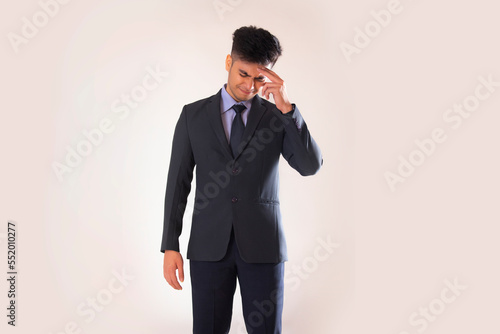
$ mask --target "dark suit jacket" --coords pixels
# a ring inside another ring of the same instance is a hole
[[[190,191],[194,168],[196,165],[196,194],[187,257],[192,260],[205,261],[218,261],[225,255],[232,227],[238,248],[244,261],[251,263],[277,263],[287,260],[287,252],[280,211],[278,165],[281,154],[294,169],[304,176],[316,174],[323,162],[319,147],[312,138],[298,109],[294,110],[292,115],[281,113],[274,104],[255,96],[247,121],[241,146],[234,159],[224,132],[220,111],[221,90],[213,96],[184,106],[175,130],[167,182],[164,211],[164,224],[161,251],[170,250],[179,251],[179,237],[188,195]]]

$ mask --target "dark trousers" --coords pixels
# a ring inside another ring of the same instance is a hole
[[[239,283],[243,307],[243,313],[247,332],[251,334],[281,334],[281,321],[283,306],[284,278],[284,263],[262,264],[245,263],[241,258],[232,232],[226,255],[222,260],[216,262],[198,261],[190,261],[193,311],[193,334],[225,334],[229,332],[232,314],[233,300],[237,278]]]

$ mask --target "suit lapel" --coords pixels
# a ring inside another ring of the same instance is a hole
[[[207,110],[209,122],[213,130],[220,143],[223,148],[224,154],[229,160],[233,159],[231,152],[230,147],[227,141],[224,129],[222,122],[220,111],[221,89],[216,95],[215,95],[210,98],[210,102],[207,107]]]
[[[233,158],[229,144],[227,141],[220,113],[221,93],[221,89],[219,92],[210,98],[210,102],[207,106],[207,111],[209,122],[219,142],[223,148],[224,154],[229,160],[233,160]],[[266,108],[262,99],[257,94],[254,98],[247,120],[247,123],[243,135],[242,144],[236,155],[236,160],[250,141],[259,123],[267,108]]]
[[[243,135],[242,144],[235,157],[236,160],[238,157],[249,143],[259,123],[267,108],[265,107],[264,103],[260,97],[257,94],[254,98],[247,120],[247,123]]]

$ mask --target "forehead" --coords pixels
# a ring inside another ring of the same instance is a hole
[[[246,61],[239,59],[238,59],[233,62],[233,65],[237,70],[247,72],[245,73],[252,74],[258,77],[259,73],[258,68],[263,66],[269,69],[271,68],[271,64],[263,65],[257,64],[259,63],[254,63]]]

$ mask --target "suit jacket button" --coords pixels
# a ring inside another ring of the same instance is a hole
[[[234,175],[238,174],[239,170],[240,169],[236,169],[236,168],[232,170],[233,175]]]
[[[234,203],[238,202],[238,198],[234,197],[232,199],[233,204]]]

